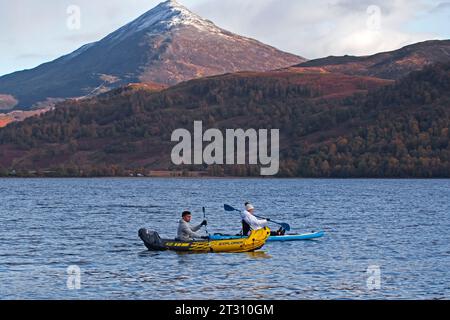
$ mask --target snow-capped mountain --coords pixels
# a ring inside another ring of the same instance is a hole
[[[172,85],[182,81],[200,77],[239,71],[263,71],[281,68],[304,62],[302,57],[283,52],[255,40],[237,35],[220,28],[210,21],[203,19],[174,0],[170,0],[160,4],[131,22],[97,42],[85,45],[72,53],[33,69],[13,73],[0,78],[0,96],[8,97],[10,101],[19,102],[10,108],[27,109],[38,103],[71,97],[80,97],[94,95],[113,88],[135,82],[153,82]]]
[[[204,19],[187,9],[174,0],[170,0],[160,4],[156,7],[107,37],[107,39],[122,40],[128,36],[141,31],[146,30],[155,32],[157,34],[168,31],[174,27],[187,26],[191,26],[203,31],[217,33],[223,33],[223,30],[219,28],[210,21]]]

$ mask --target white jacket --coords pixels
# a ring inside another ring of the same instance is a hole
[[[246,211],[241,212],[241,216],[243,221],[244,221],[250,226],[251,230],[258,230],[268,226],[268,221],[264,219],[259,219],[257,218],[249,212],[245,210]]]

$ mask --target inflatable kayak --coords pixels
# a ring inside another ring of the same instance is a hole
[[[325,233],[322,231],[318,232],[314,232],[302,234],[290,234],[279,236],[270,236],[267,240],[268,242],[281,241],[292,241],[311,240],[323,237]],[[233,239],[237,239],[244,238],[243,236],[235,235],[237,236],[220,234],[215,234],[210,236],[210,240],[218,240]]]
[[[270,228],[264,228],[264,229],[253,231],[249,237],[241,237],[234,239],[226,238],[226,239],[190,241],[189,242],[165,239],[161,239],[158,233],[147,229],[143,229],[139,230],[139,236],[149,251],[162,251],[169,250],[187,252],[193,252],[206,253],[211,252],[215,253],[224,252],[235,253],[255,251],[263,247],[270,234]]]

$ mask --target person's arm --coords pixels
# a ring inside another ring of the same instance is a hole
[[[192,227],[189,228],[194,232],[196,232],[200,230],[203,225],[204,224],[200,224],[200,225]]]
[[[259,219],[252,215],[252,220],[255,222],[253,222],[255,226],[257,226],[259,228],[263,228],[267,226],[268,226],[268,221],[265,219]]]
[[[264,219],[259,220],[254,216],[250,214],[245,214],[244,221],[248,223],[252,229],[263,228],[267,226],[268,225],[268,221]]]
[[[201,224],[198,229],[197,227],[192,228],[187,224],[184,225],[184,230],[185,234],[186,234],[191,238],[202,238],[202,235],[199,234],[194,231],[198,231],[201,227]]]

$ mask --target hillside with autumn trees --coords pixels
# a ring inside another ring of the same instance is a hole
[[[121,176],[139,172],[145,175],[150,170],[181,170],[170,162],[170,153],[175,144],[170,141],[173,130],[180,128],[192,130],[193,122],[202,120],[205,128],[280,129],[280,177],[450,177],[449,125],[450,121],[450,64],[435,64],[396,81],[326,72],[320,69],[292,68],[273,72],[253,73],[245,72],[192,80],[161,91],[149,90],[144,87],[138,87],[131,90],[118,89],[88,100],[69,100],[58,105],[55,110],[0,129],[0,175],[10,175],[12,170],[18,175],[93,176]],[[183,166],[182,171],[197,170],[206,171],[213,176],[250,176],[259,174],[258,168],[253,166]]]
[[[443,65],[439,64],[426,68],[422,71],[413,73],[393,85],[387,86],[372,92],[366,97],[353,97],[344,104],[352,115],[341,123],[330,121],[331,129],[321,132],[319,140],[309,144],[307,140],[292,148],[293,152],[298,151],[288,157],[302,159],[293,166],[298,176],[327,177],[450,177],[450,146],[449,142],[450,108],[450,64]]]

